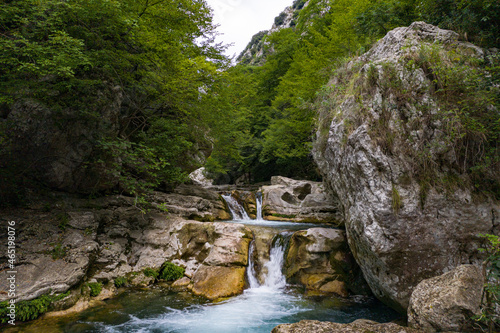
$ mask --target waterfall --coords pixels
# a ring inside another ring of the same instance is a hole
[[[267,274],[265,277],[263,287],[259,284],[254,267],[253,259],[254,245],[250,245],[249,256],[249,260],[248,277],[250,288],[260,288],[264,287],[269,289],[278,290],[286,287],[286,278],[282,272],[285,259],[285,251],[289,240],[290,240],[292,233],[287,232],[276,235],[273,240],[270,251],[270,260],[264,265],[267,270]]]
[[[256,220],[261,221],[263,220],[262,215],[262,192],[257,192],[256,195],[256,211],[257,209],[256,216]]]
[[[233,218],[235,220],[250,220],[250,219],[243,206],[241,206],[237,200],[230,195],[222,195],[223,198],[226,202]]]
[[[253,257],[255,249],[255,241],[250,242],[249,255],[249,265],[247,271],[247,276],[249,283],[250,288],[258,288],[260,285],[256,276],[255,267]]]

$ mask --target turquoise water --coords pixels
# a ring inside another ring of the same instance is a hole
[[[100,306],[85,311],[77,315],[65,318],[40,320],[19,328],[21,332],[70,332],[74,333],[107,332],[111,333],[116,332],[186,333],[189,332],[206,333],[270,332],[277,324],[297,322],[304,319],[331,321],[342,323],[348,323],[360,318],[364,318],[384,322],[397,318],[397,314],[372,298],[358,297],[343,299],[332,297],[305,297],[298,291],[288,288],[281,290],[265,287],[247,289],[244,294],[219,303],[214,303],[192,296],[188,293],[175,293],[158,289],[146,290],[130,290]]]
[[[58,332],[85,333],[95,332],[124,333],[167,333],[252,333],[269,332],[276,326],[283,323],[293,323],[305,319],[348,323],[361,318],[374,320],[380,322],[387,322],[398,318],[398,314],[382,304],[374,298],[357,296],[345,299],[333,296],[322,296],[308,297],[304,295],[303,290],[287,285],[282,272],[283,258],[286,246],[277,242],[270,251],[270,261],[266,265],[268,272],[264,284],[260,285],[251,272],[248,277],[250,287],[241,295],[219,302],[211,302],[184,292],[174,292],[155,287],[148,289],[132,289],[98,306],[68,317],[43,319],[22,325],[6,332],[54,333]],[[291,230],[298,230],[317,226],[284,222],[252,221],[237,221],[235,222],[270,227],[278,233],[291,234]]]

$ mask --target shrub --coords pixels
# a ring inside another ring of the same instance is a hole
[[[123,286],[127,283],[127,278],[125,277],[118,277],[114,280],[114,284],[116,288],[119,288]]]
[[[287,16],[288,15],[284,12],[282,12],[279,16],[275,17],[275,21],[274,22],[276,26],[280,26],[284,24],[285,20],[285,19]]]
[[[88,283],[88,287],[90,288],[90,295],[91,297],[95,297],[99,295],[101,293],[103,285],[101,284],[103,283],[94,282],[96,283]]]
[[[157,269],[151,268],[145,268],[143,271],[144,275],[147,277],[152,277],[156,279],[157,279],[158,275],[159,275],[159,271]]]
[[[33,320],[37,318],[49,310],[52,303],[60,300],[68,296],[70,292],[62,293],[64,294],[54,295],[43,295],[38,298],[28,301],[22,301],[16,303],[16,320],[23,321]],[[6,323],[10,318],[6,316],[9,312],[9,309],[7,307],[9,304],[8,300],[0,303],[0,323]]]
[[[498,236],[486,234],[488,235],[479,235],[487,239],[487,244],[482,248],[478,250],[481,252],[486,253],[487,257],[484,263],[484,265],[486,272],[486,282],[485,287],[481,314],[475,318],[478,322],[482,323],[488,326],[488,332],[498,332],[497,328],[500,328],[500,317],[496,310],[500,305],[500,237]]]
[[[162,279],[168,281],[174,281],[179,279],[183,277],[184,275],[185,269],[174,264],[169,262],[165,262],[161,267],[160,270],[159,279]]]

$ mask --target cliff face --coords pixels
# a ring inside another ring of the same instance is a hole
[[[266,50],[266,37],[279,30],[288,28],[292,28],[296,26],[300,11],[310,2],[303,0],[295,0],[293,5],[288,7],[275,18],[275,22],[270,30],[261,31],[254,35],[248,45],[237,58],[237,62],[249,65],[262,65],[265,61],[267,52],[272,52],[272,50]]]
[[[456,167],[459,158],[455,141],[449,140],[448,106],[439,96],[439,76],[418,60],[429,53],[445,64],[456,58],[483,60],[488,56],[486,51],[467,43],[458,42],[458,34],[417,21],[407,28],[397,28],[390,32],[366,54],[352,61],[339,70],[328,86],[331,92],[322,102],[313,155],[327,183],[343,210],[349,244],[371,288],[378,298],[402,312],[406,310],[413,289],[422,280],[448,271],[459,265],[480,262],[478,249],[482,241],[479,234],[500,232],[500,206],[494,199],[475,195],[471,190],[470,177]],[[449,60],[450,51],[455,58]]]

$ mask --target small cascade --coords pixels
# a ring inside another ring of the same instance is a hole
[[[253,258],[253,254],[255,247],[254,243],[252,241],[249,252],[249,258],[248,279],[251,289],[263,287],[274,290],[282,289],[286,287],[286,278],[282,272],[285,258],[284,257],[286,248],[291,237],[292,233],[286,232],[275,236],[272,243],[270,251],[270,260],[264,265],[267,269],[267,273],[264,280],[264,284],[261,286],[258,281],[254,266]]]
[[[249,265],[247,271],[247,276],[250,288],[257,288],[261,285],[260,284],[256,276],[257,276],[255,269],[255,264],[253,259],[254,257],[255,245],[255,241],[252,241],[250,245],[249,252]]]
[[[257,209],[256,215],[256,219],[257,221],[261,221],[263,220],[262,213],[262,192],[257,192],[256,195],[256,211]]]
[[[286,285],[286,278],[282,272],[284,264],[285,258],[285,254],[286,248],[291,237],[292,233],[287,232],[281,233],[275,236],[273,240],[270,252],[270,260],[265,265],[268,271],[265,281],[264,286],[274,289],[283,289]]]
[[[250,220],[250,219],[248,215],[243,206],[241,206],[239,202],[234,198],[230,195],[222,195],[223,198],[226,202],[233,218],[235,220]]]

